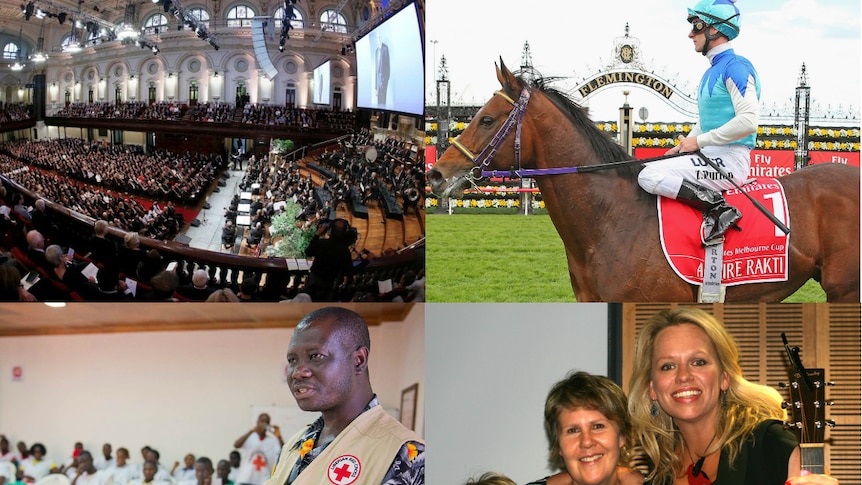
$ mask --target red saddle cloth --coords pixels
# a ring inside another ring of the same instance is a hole
[[[722,275],[722,285],[737,285],[746,283],[787,281],[788,277],[788,257],[789,235],[784,234],[737,189],[731,189],[724,193],[727,203],[738,208],[744,216],[736,223],[743,231],[731,229],[725,234]],[[658,197],[659,230],[662,247],[669,264],[680,277],[691,284],[702,284],[705,252],[701,240],[701,225],[704,219],[701,212],[677,200]],[[789,216],[783,186],[774,178],[759,178],[741,188],[769,210],[790,228]]]

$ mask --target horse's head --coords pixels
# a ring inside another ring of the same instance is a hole
[[[512,115],[517,113],[518,109],[525,110],[528,99],[521,95],[530,89],[506,67],[501,58],[499,67],[495,65],[501,88],[478,112],[468,126],[459,136],[453,145],[445,151],[435,165],[426,175],[434,193],[444,197],[460,198],[472,179],[479,178],[478,172],[483,168],[498,170],[508,170],[516,166],[515,146],[516,132],[521,131],[520,158],[529,161],[531,150],[528,129],[521,129],[520,116],[516,121]]]

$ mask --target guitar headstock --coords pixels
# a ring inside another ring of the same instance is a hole
[[[834,422],[826,419],[825,408],[833,403],[825,400],[825,387],[834,383],[825,381],[825,373],[823,369],[803,369],[804,373],[794,370],[789,388],[791,401],[784,403],[784,407],[790,411],[790,421],[786,424],[794,430],[801,444],[810,443],[823,443],[825,438],[825,427],[834,426]],[[807,382],[811,383],[811,389],[808,388]]]
[[[789,385],[783,384],[779,387],[789,387],[791,401],[783,403],[783,407],[790,410],[791,420],[785,424],[796,433],[802,451],[801,456],[802,469],[812,473],[823,474],[825,470],[824,444],[826,427],[835,425],[834,421],[826,419],[825,407],[834,403],[825,400],[825,388],[835,384],[825,380],[825,369],[807,369],[803,366],[799,353],[799,347],[790,347],[783,332],[782,339],[793,369],[791,373],[791,381]]]

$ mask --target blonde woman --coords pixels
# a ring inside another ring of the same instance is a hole
[[[648,321],[638,336],[629,396],[629,413],[633,424],[635,438],[642,445],[653,466],[648,478],[653,485],[765,485],[838,484],[837,480],[823,475],[800,476],[800,451],[795,435],[781,426],[786,415],[781,406],[782,398],[774,389],[747,381],[741,374],[737,345],[722,323],[707,313],[692,307],[660,312]]]

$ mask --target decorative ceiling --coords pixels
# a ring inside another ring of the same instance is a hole
[[[252,303],[230,304],[198,303],[70,303],[60,308],[55,308],[39,303],[26,304],[18,303],[0,304],[0,337],[35,335],[158,331],[293,327],[304,316],[315,309],[326,305],[307,303]],[[378,325],[382,322],[396,322],[404,320],[415,304],[381,303],[346,303],[337,305],[351,309],[361,314],[370,325]]]

